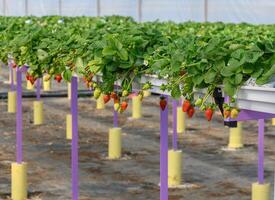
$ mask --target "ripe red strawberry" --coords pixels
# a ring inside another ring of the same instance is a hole
[[[189,100],[185,100],[182,106],[182,111],[185,112],[186,112],[190,109],[191,105],[190,101]]]
[[[165,110],[166,106],[167,106],[167,102],[165,98],[166,97],[160,97],[160,101],[159,104],[161,109],[164,110]]]
[[[28,80],[29,80],[32,85],[35,83],[36,79],[35,77],[34,79],[34,77],[30,75]]]
[[[29,80],[30,79],[30,75],[27,71],[26,76],[26,80]]]
[[[17,67],[16,63],[13,62],[11,66],[13,67],[11,68],[16,68]]]
[[[111,98],[114,99],[118,98],[117,97],[117,94],[114,92],[111,93]]]
[[[193,106],[192,106],[188,109],[187,114],[189,118],[192,118],[195,112],[195,110]]]
[[[211,121],[213,114],[213,109],[211,108],[207,108],[205,111],[205,116],[208,121]]]
[[[114,103],[119,103],[120,101],[120,99],[119,98],[115,98],[114,101]]]
[[[105,95],[103,96],[104,102],[105,104],[109,102],[110,98],[111,98],[110,95]]]
[[[125,101],[124,100],[121,104],[121,106],[120,106],[122,111],[126,110],[128,106],[128,103]]]
[[[229,110],[224,110],[224,117],[225,119],[230,117],[231,114],[231,110],[227,109]]]
[[[59,83],[61,82],[62,78],[63,77],[59,74],[55,76],[55,80]]]

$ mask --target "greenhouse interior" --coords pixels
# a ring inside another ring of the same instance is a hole
[[[271,200],[275,199],[275,2],[271,0],[75,0],[0,0],[0,117],[0,200]]]

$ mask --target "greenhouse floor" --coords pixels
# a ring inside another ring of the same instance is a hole
[[[95,110],[96,102],[90,98],[79,98],[79,127],[80,147],[79,152],[80,184],[80,200],[155,200],[159,199],[159,119],[158,96],[146,97],[143,103],[143,118],[138,120],[131,119],[131,108],[119,117],[119,124],[123,131],[123,160],[111,161],[106,158],[108,134],[108,130],[112,125],[113,116],[111,103],[103,110]],[[234,151],[225,151],[221,149],[227,145],[228,139],[228,129],[224,127],[221,117],[216,115],[210,124],[203,118],[203,114],[199,113],[191,120],[187,120],[188,127],[187,132],[180,136],[179,147],[183,150],[184,156],[183,182],[192,186],[181,189],[169,189],[169,200],[204,200],[208,199],[215,200],[249,200],[251,195],[251,184],[257,180],[257,122],[244,122],[244,138],[245,146],[242,150]],[[28,162],[28,178],[30,199],[57,200],[66,200],[71,199],[70,184],[70,142],[65,140],[65,117],[70,111],[68,98],[44,98],[45,125],[37,126],[32,125],[32,103],[34,99],[24,99],[23,107],[24,125],[24,160]],[[1,134],[0,145],[0,199],[9,199],[10,193],[10,167],[15,158],[15,114],[6,113],[7,101],[1,100],[0,130]],[[266,180],[273,183],[273,171],[275,164],[275,127],[271,127],[270,121],[268,121],[265,142],[266,146],[265,151],[266,158],[265,173]],[[172,130],[172,114],[170,109],[170,135]],[[0,88],[8,88],[1,83]]]

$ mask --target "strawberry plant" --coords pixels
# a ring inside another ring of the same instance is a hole
[[[87,86],[94,89],[96,99],[101,93],[110,94],[116,102],[120,102],[120,97],[126,98],[132,91],[132,82],[138,82],[143,75],[152,74],[167,80],[167,84],[161,86],[161,90],[167,90],[175,99],[183,96],[191,100],[190,104],[194,102],[196,106],[204,110],[215,89],[221,86],[226,94],[234,98],[242,85],[250,78],[254,78],[259,86],[266,83],[275,75],[275,27],[271,25],[260,25],[213,23],[200,23],[188,22],[184,23],[162,22],[153,22],[137,23],[132,18],[116,16],[108,17],[72,17],[49,16],[45,17],[0,17],[0,59],[7,64],[8,59],[14,59],[14,66],[29,65],[28,78],[32,82],[46,74],[55,78],[58,82],[62,80],[70,81],[73,74],[83,77]],[[194,92],[199,89],[205,89],[205,95],[198,100],[194,99]],[[138,95],[142,101],[143,91],[151,88],[152,84],[148,82],[141,86],[141,90]],[[114,91],[114,86],[117,81],[121,81],[121,89]],[[103,80],[95,83],[93,78],[99,74]],[[236,117],[238,109],[233,111],[233,107],[230,111],[230,116]],[[183,109],[188,112],[190,106]],[[112,91],[117,95],[115,99]],[[229,112],[225,115],[229,117]]]

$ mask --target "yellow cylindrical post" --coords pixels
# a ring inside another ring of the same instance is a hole
[[[243,136],[242,129],[242,123],[240,122],[238,122],[238,124],[236,128],[230,128],[229,131],[229,142],[228,147],[231,148],[242,148],[243,146],[243,138],[242,134]]]
[[[66,117],[66,139],[71,140],[72,138],[72,115],[71,114],[67,114]]]
[[[272,125],[275,126],[275,118],[272,118]]]
[[[186,128],[186,119],[185,115],[186,116],[184,112],[183,112],[181,107],[177,107],[177,133],[184,133]]]
[[[20,163],[22,164],[16,163],[12,163],[11,170],[11,177],[12,175],[11,182],[11,192],[12,200],[26,200],[27,198],[27,163]]]
[[[68,92],[67,90],[68,96],[69,101],[71,98],[71,84],[72,83],[68,82],[67,86]]]
[[[34,101],[33,104],[33,111],[34,121],[34,125],[39,125],[43,124],[44,119],[43,112],[43,101]]]
[[[177,186],[181,185],[182,181],[182,151],[178,150],[169,150],[168,153],[168,185],[169,187],[173,186]]]
[[[46,91],[50,91],[51,89],[51,80],[43,80],[43,90]]]
[[[8,94],[8,113],[16,113],[16,91],[9,91]]]
[[[27,90],[34,90],[34,84],[32,84],[28,79],[27,82],[27,88],[26,86]]]
[[[253,183],[252,186],[252,200],[270,200],[270,185],[269,183],[261,184],[257,183]]]
[[[141,118],[142,116],[141,105],[141,101],[139,96],[133,96],[132,99],[132,118],[137,119]]]
[[[110,128],[109,131],[109,139],[108,154],[108,158],[111,159],[117,159],[121,158],[121,153],[122,149],[121,144],[122,144],[121,137],[121,128]]]
[[[144,97],[149,97],[151,94],[152,93],[148,90],[145,90],[143,91]]]
[[[105,108],[104,97],[103,99],[104,95],[102,93],[97,100],[96,108],[99,109],[104,109]]]

